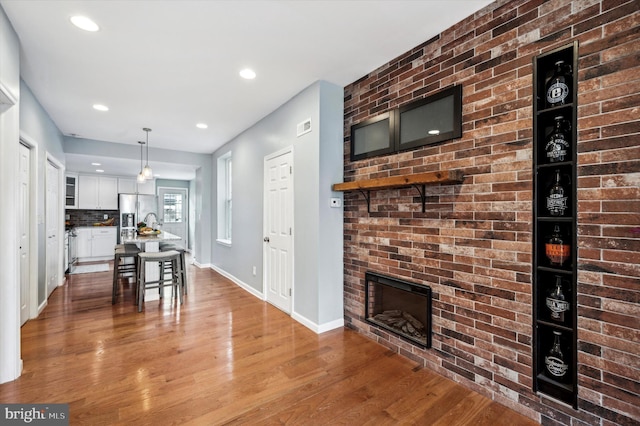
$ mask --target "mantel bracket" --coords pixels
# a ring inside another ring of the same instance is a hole
[[[368,190],[359,189],[359,191],[363,196],[365,199],[367,203],[367,212],[370,213],[370,191]]]
[[[426,206],[426,189],[424,184],[420,185],[416,184],[411,185],[417,190],[420,196],[422,205],[422,212],[425,213],[426,209],[425,204]]]

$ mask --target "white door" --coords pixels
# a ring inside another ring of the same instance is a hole
[[[30,212],[30,167],[31,157],[30,149],[22,144],[19,144],[19,192],[18,219],[19,247],[20,253],[19,283],[20,281],[20,314],[21,326],[29,319],[30,291],[30,226],[29,222]]]
[[[46,271],[47,297],[51,294],[58,284],[58,279],[59,261],[61,258],[59,251],[59,237],[58,233],[59,227],[59,176],[60,170],[51,162],[47,160],[46,181],[46,197],[45,201],[46,205],[46,217],[45,221],[46,231]]]
[[[175,241],[174,244],[186,249],[188,246],[187,242],[188,230],[188,190],[185,188],[159,188],[159,199],[162,228],[165,231],[181,237],[181,241]]]
[[[291,150],[265,157],[264,180],[264,282],[267,301],[284,311],[290,314],[292,302],[293,265],[293,154]]]

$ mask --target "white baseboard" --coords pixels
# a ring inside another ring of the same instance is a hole
[[[305,326],[317,334],[320,334],[335,329],[340,328],[344,326],[344,318],[340,318],[323,324],[317,324],[303,316],[294,312],[293,311],[291,318]],[[212,264],[210,268],[219,273],[233,282],[240,287],[261,300],[265,301],[266,297],[264,293],[258,291],[224,270]]]
[[[261,300],[265,300],[264,294],[240,280],[234,276],[214,265],[210,265],[210,268],[227,278],[245,290]]]
[[[316,333],[317,334],[321,334],[328,331],[335,329],[340,328],[344,326],[344,319],[342,318],[326,323],[322,324],[318,324],[294,312],[291,316],[295,320]]]

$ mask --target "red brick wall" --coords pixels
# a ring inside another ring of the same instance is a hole
[[[345,88],[345,177],[346,181],[436,170],[459,169],[466,175],[463,184],[427,187],[427,211],[422,213],[417,192],[412,188],[371,192],[371,214],[358,192],[345,194],[345,317],[347,325],[419,363],[547,424],[568,424],[579,420],[588,424],[629,424],[640,421],[640,35],[640,1],[559,1],[498,1],[430,40],[377,69]],[[578,276],[578,320],[579,412],[532,392],[532,57],[579,39],[578,188],[579,271]],[[349,162],[349,126],[453,84],[463,85],[463,138],[436,146],[354,162]],[[364,274],[367,269],[430,285],[434,293],[433,348],[425,351],[375,328],[364,321]]]

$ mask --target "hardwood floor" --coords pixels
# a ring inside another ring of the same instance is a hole
[[[350,330],[342,329],[317,335],[272,306],[259,300],[211,270],[202,270],[189,266],[189,292],[182,307],[168,301],[146,301],[144,312],[138,313],[133,305],[131,289],[127,286],[115,306],[111,304],[111,273],[107,272],[69,276],[68,283],[54,292],[41,316],[22,327],[23,375],[16,381],[0,385],[0,400],[4,403],[69,403],[71,425],[168,424],[214,425],[221,424],[372,425],[420,424],[425,425],[527,425],[536,423],[521,415],[425,369]]]

